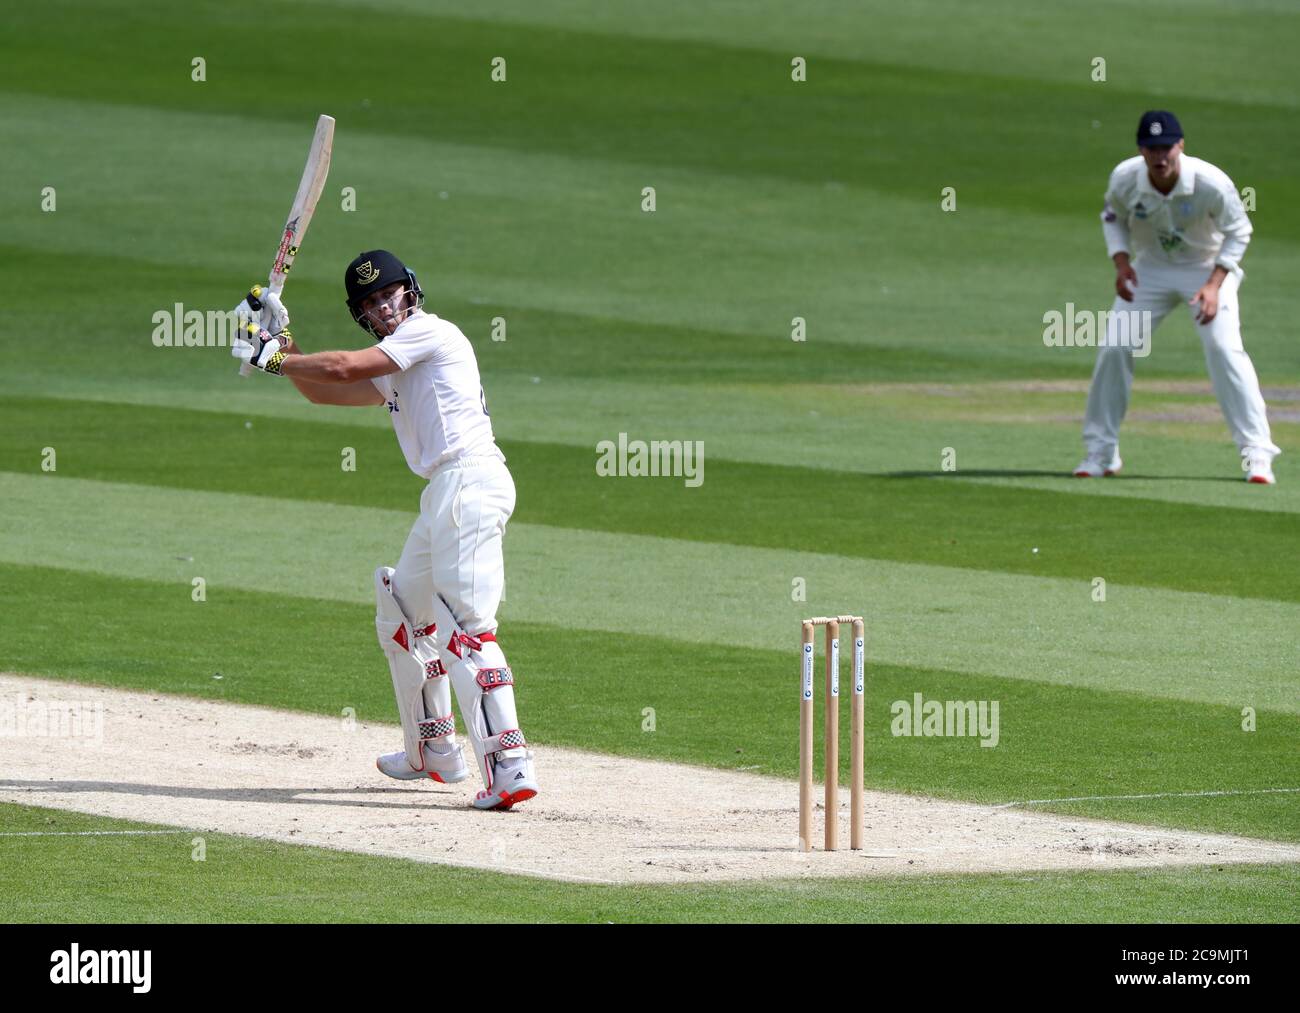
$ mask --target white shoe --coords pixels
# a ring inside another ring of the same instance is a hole
[[[513,763],[504,760],[497,765],[495,782],[491,791],[483,790],[478,792],[473,802],[474,807],[483,810],[494,809],[507,812],[515,804],[535,797],[538,793],[538,786],[532,771],[532,764],[528,759],[517,760]]]
[[[428,777],[441,783],[455,783],[465,779],[469,775],[460,746],[450,753],[435,753],[426,744],[424,748],[425,770],[415,770],[410,766],[404,750],[380,755],[376,761],[376,767],[383,773],[390,777],[401,780],[416,780]]]
[[[1091,478],[1116,475],[1122,468],[1122,461],[1117,451],[1113,451],[1108,455],[1099,454],[1090,452],[1086,458],[1077,466],[1073,473],[1074,477]]]
[[[1269,451],[1261,448],[1247,447],[1242,450],[1242,467],[1246,474],[1246,482],[1256,484],[1275,484],[1276,480],[1272,468],[1272,460],[1274,455]]]

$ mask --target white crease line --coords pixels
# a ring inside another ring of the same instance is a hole
[[[184,830],[107,830],[99,831],[60,832],[48,831],[16,832],[0,832],[0,837],[33,837],[56,836],[106,836],[129,835],[165,835],[198,833],[202,831]]]
[[[1166,798],[1236,796],[1275,793],[1293,793],[1300,792],[1300,788],[1270,788],[1265,789],[1231,790],[1123,795],[1074,797],[1015,801],[991,806],[995,809],[1002,809],[1028,805],[1089,801],[1125,800],[1144,800]]]

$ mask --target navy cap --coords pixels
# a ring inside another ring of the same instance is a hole
[[[1165,111],[1146,111],[1141,118],[1137,133],[1137,146],[1142,147],[1172,146],[1184,137],[1178,120],[1172,113]]]
[[[373,250],[360,254],[349,263],[345,275],[345,286],[347,294],[347,304],[354,320],[377,340],[382,340],[382,336],[375,331],[370,319],[362,310],[362,304],[368,296],[398,282],[404,283],[408,292],[413,296],[412,309],[423,306],[424,294],[413,272],[393,254],[384,250]]]
[[[348,266],[345,275],[345,282],[348,306],[356,310],[367,296],[394,283],[407,281],[407,268],[396,256],[386,250],[374,250],[359,254]]]

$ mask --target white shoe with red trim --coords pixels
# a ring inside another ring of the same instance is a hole
[[[1107,477],[1117,474],[1122,469],[1122,461],[1116,451],[1109,454],[1098,454],[1090,453],[1076,468],[1072,474],[1076,477],[1084,478]]]
[[[466,779],[469,773],[459,746],[452,753],[437,753],[425,745],[425,770],[416,770],[411,767],[403,750],[381,755],[376,759],[376,768],[388,776],[400,780],[417,780],[427,777],[440,783],[455,783]]]
[[[1242,465],[1243,469],[1246,473],[1246,482],[1254,484],[1275,484],[1276,480],[1272,468],[1273,452],[1255,447],[1246,447],[1241,452],[1243,460]]]
[[[491,791],[483,790],[478,792],[473,802],[474,807],[483,810],[493,809],[507,812],[515,804],[531,799],[538,794],[538,786],[531,770],[531,761],[527,759],[514,760],[502,760],[497,763],[495,772],[496,778]]]

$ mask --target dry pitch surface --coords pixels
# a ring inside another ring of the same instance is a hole
[[[0,702],[26,716],[28,735],[0,734],[0,800],[335,849],[568,880],[627,883],[886,874],[1116,868],[1163,865],[1300,861],[1300,846],[1099,821],[880,792],[867,792],[865,850],[802,854],[796,847],[797,784],[757,775],[622,758],[538,745],[534,751],[542,794],[509,813],[480,813],[469,806],[478,779],[452,786],[388,780],[373,767],[376,754],[401,747],[398,728],[254,707],[0,675]],[[31,735],[33,715],[56,710],[59,702],[78,704],[84,714],[102,713],[102,731],[95,733],[97,719],[83,724],[83,739]],[[848,847],[847,795],[841,795],[841,846]]]

